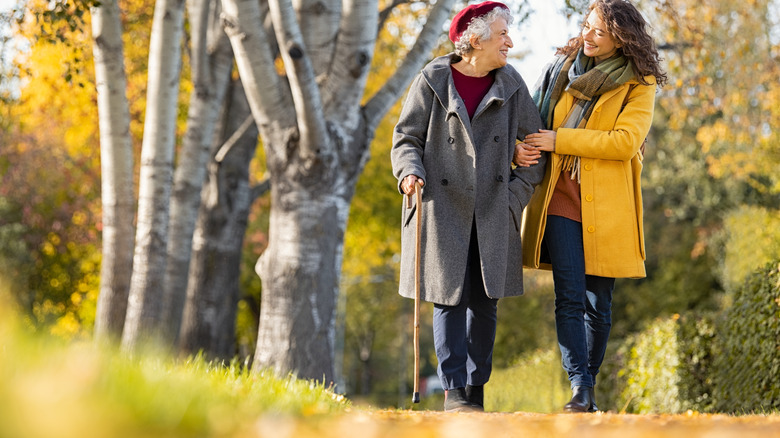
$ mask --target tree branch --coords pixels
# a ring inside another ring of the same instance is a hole
[[[657,48],[659,50],[671,50],[675,51],[692,47],[694,45],[689,42],[665,42],[658,45]]]
[[[313,70],[318,77],[325,75],[328,71],[333,60],[336,41],[339,34],[339,26],[342,9],[342,0],[337,0],[296,0],[297,14],[300,28],[303,29],[303,39]]]
[[[251,128],[254,123],[254,118],[250,114],[240,126],[220,148],[215,155],[214,160],[217,163],[221,163],[232,149],[246,132]]]
[[[238,69],[254,119],[259,127],[276,122],[287,127],[293,118],[292,99],[288,88],[275,69],[275,58],[276,48],[271,36],[265,30],[263,19],[269,11],[261,9],[261,2],[254,0],[222,0],[223,11],[222,21],[232,45]]]
[[[323,100],[325,104],[325,112],[331,120],[339,120],[339,124],[349,130],[356,128],[360,121],[357,113],[351,109],[359,106],[362,98],[374,51],[377,35],[370,23],[376,23],[378,13],[375,3],[362,0],[345,0],[343,6],[343,15],[341,21],[341,28],[331,71],[328,75],[328,82],[322,86]]]
[[[384,26],[386,21],[389,17],[392,12],[399,6],[403,4],[410,4],[414,2],[411,0],[393,0],[392,3],[385,8],[380,11],[379,12],[378,18],[377,35]]]
[[[269,178],[266,178],[258,184],[251,187],[250,190],[250,205],[257,199],[265,194],[269,191],[271,187],[271,183]]]
[[[290,85],[298,127],[300,146],[299,152],[304,161],[312,161],[321,154],[329,156],[331,147],[328,136],[321,135],[327,131],[323,115],[321,98],[315,77],[295,14],[291,0],[269,0],[271,16]],[[320,140],[327,143],[320,145]]]
[[[441,34],[443,24],[448,17],[454,0],[439,0],[432,9],[424,26],[416,42],[394,74],[383,86],[367,103],[364,107],[368,130],[373,131],[386,113],[404,92],[415,75],[420,71],[424,64],[428,60],[438,38]]]
[[[205,83],[211,79],[209,73],[208,64],[209,58],[206,51],[208,30],[209,6],[210,2],[207,0],[186,0],[186,7],[192,32],[188,32],[191,38],[190,43],[191,50],[190,54],[191,62],[192,82],[196,85]]]

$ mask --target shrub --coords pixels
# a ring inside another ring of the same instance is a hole
[[[718,346],[716,334],[719,321],[714,314],[697,315],[693,314],[679,318],[677,328],[677,335],[681,365],[678,371],[680,378],[679,396],[682,403],[683,410],[690,410],[702,412],[710,412],[714,410],[716,400],[714,398],[715,386],[712,373],[714,360],[718,355]]]
[[[518,411],[547,413],[560,411],[564,404],[569,400],[571,393],[568,382],[560,364],[560,355],[557,348],[549,350],[540,350],[523,355],[514,365],[506,369],[494,371],[489,383],[485,387],[485,407],[487,411],[502,412],[514,412]]]
[[[625,389],[626,383],[623,377],[623,370],[632,345],[628,340],[615,339],[611,339],[607,346],[604,362],[596,379],[596,385],[595,389],[597,404],[600,410],[605,411],[625,411],[625,400],[622,399],[621,395]]]
[[[626,403],[629,412],[645,413],[652,412],[679,412],[681,408],[678,395],[679,378],[677,371],[679,364],[678,345],[675,333],[676,319],[671,319],[654,322],[648,329],[638,334],[632,341],[633,346],[630,350],[625,368],[618,377],[625,377],[626,385],[621,395]]]
[[[717,395],[719,410],[729,412],[746,412],[776,410],[780,409],[780,262],[776,261],[749,276],[744,286],[736,292],[732,306],[726,311],[725,320],[719,333],[722,352],[715,362],[714,372],[718,390]]]
[[[774,262],[749,276],[743,287],[736,290],[732,305],[719,314],[689,315],[656,321],[643,331],[624,340],[608,358],[600,386],[600,408],[610,404],[628,412],[641,413],[659,412],[676,413],[690,410],[707,412],[712,411],[735,413],[779,411],[780,407],[780,262]]]
[[[728,236],[725,241],[721,272],[722,271],[723,282],[729,290],[735,290],[744,283],[747,277],[767,263],[780,257],[780,211],[754,206],[744,206],[728,214],[724,221],[724,235]]]
[[[710,372],[715,344],[715,325],[711,315],[676,315],[671,318],[656,320],[643,331],[626,339],[608,354],[599,384],[599,408],[606,409],[613,405],[617,410],[635,413],[677,413],[689,410],[700,411],[710,411],[713,407],[713,383]]]

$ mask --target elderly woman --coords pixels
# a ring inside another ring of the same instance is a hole
[[[531,200],[523,233],[524,261],[528,267],[552,269],[555,293],[555,318],[562,363],[572,386],[572,399],[563,407],[566,412],[593,412],[598,410],[594,391],[595,379],[604,358],[611,326],[611,304],[615,278],[639,278],[645,276],[645,255],[642,216],[641,176],[644,140],[651,126],[656,88],[666,82],[666,75],[661,69],[657,50],[643,17],[631,3],[625,0],[595,0],[591,5],[579,35],[557,50],[557,56],[542,75],[533,95],[547,128],[526,137],[525,143],[518,146],[515,160],[520,166],[535,160],[523,157],[529,149],[535,154],[544,151],[550,153],[544,181]]]
[[[540,156],[536,165],[513,169],[511,162],[516,141],[542,128],[539,114],[520,74],[507,63],[507,53],[513,45],[507,31],[513,18],[505,4],[490,1],[467,6],[453,18],[449,32],[456,52],[435,59],[424,68],[412,84],[394,133],[391,158],[400,193],[413,194],[415,183],[423,186],[421,211],[403,210],[400,295],[413,298],[415,231],[410,224],[417,213],[422,215],[421,290],[421,300],[434,303],[433,330],[439,377],[446,392],[444,411],[483,411],[483,386],[491,375],[498,298],[523,294],[520,230],[523,210],[543,175],[545,158]]]

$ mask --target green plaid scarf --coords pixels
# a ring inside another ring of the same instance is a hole
[[[574,104],[560,127],[569,128],[583,128],[591,114],[594,104],[599,96],[622,85],[635,77],[632,64],[623,54],[618,54],[596,65],[594,59],[585,55],[581,48],[577,53],[569,56],[561,55],[548,65],[536,85],[532,96],[538,108],[546,129],[552,129],[554,108],[563,93],[567,91],[575,97]],[[563,171],[571,171],[571,178],[580,182],[580,157],[563,155]]]

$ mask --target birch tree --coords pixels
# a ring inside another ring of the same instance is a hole
[[[427,6],[430,11],[417,40],[387,83],[366,104],[361,104],[380,22],[379,3],[362,1],[297,2],[294,7],[289,1],[223,0],[222,24],[230,39],[251,111],[265,149],[271,190],[270,238],[268,248],[255,267],[263,282],[260,325],[254,364],[256,369],[271,368],[281,373],[294,372],[303,378],[333,380],[334,320],[345,226],[355,185],[368,155],[368,148],[377,124],[428,59],[455,0],[442,0]],[[147,337],[159,339],[166,329],[164,320],[180,310],[179,300],[171,294],[182,275],[168,275],[166,299],[162,297],[168,262],[183,266],[183,260],[172,261],[171,254],[185,245],[188,223],[183,224],[181,236],[168,242],[176,99],[178,93],[183,2],[166,0],[156,3],[149,62],[146,114],[139,181],[138,220],[132,277],[122,341],[123,349],[131,349]],[[193,160],[182,157],[180,187],[195,187],[200,176],[185,175],[201,158],[208,125],[193,143]],[[194,100],[191,120],[210,123],[217,100],[205,97],[211,104]],[[193,210],[189,195],[179,200],[183,219]],[[194,32],[193,41],[202,38],[202,29]],[[169,334],[176,331],[174,322],[168,329]],[[195,22],[198,15],[190,8]]]
[[[193,244],[192,259],[179,345],[181,350],[187,353],[205,352],[209,357],[231,359],[235,354],[235,333],[237,306],[240,294],[239,283],[242,249],[250,208],[255,199],[267,192],[269,184],[265,181],[256,186],[250,186],[249,165],[257,147],[258,130],[250,114],[249,106],[240,81],[234,81],[226,103],[213,156],[208,165],[207,182],[202,189],[202,200]]]
[[[179,334],[185,301],[193,240],[193,234],[200,204],[200,198],[216,124],[225,99],[233,66],[232,50],[226,35],[219,24],[220,4],[213,0],[189,0],[187,4],[190,32],[190,54],[193,89],[188,110],[187,126],[174,175],[169,224],[169,235],[163,295],[162,321],[166,343],[174,344]]]
[[[147,104],[141,156],[137,227],[132,273],[125,325],[122,336],[122,348],[131,351],[142,341],[160,338],[163,329],[161,319],[163,303],[162,297],[166,260],[169,208],[175,139],[175,127],[181,67],[181,42],[183,35],[184,2],[180,0],[158,0],[155,5],[155,9],[149,55],[147,94]]]
[[[125,92],[127,82],[124,67],[124,55],[119,7],[116,0],[106,0],[91,10],[92,19],[93,49],[98,105],[100,137],[103,224],[101,278],[95,326],[95,333],[98,338],[109,336],[119,339],[124,325],[132,267],[132,257],[134,238],[133,152],[129,132],[130,117],[128,103]]]
[[[453,4],[453,0],[440,0],[433,5],[417,40],[395,73],[379,91],[365,103],[361,102],[377,36],[379,9],[377,1],[309,1],[269,0],[267,9],[255,0],[223,0],[223,21],[233,47],[239,72],[266,151],[268,171],[271,183],[271,210],[268,248],[258,261],[256,269],[263,282],[260,324],[254,362],[255,370],[270,368],[282,373],[295,372],[299,377],[333,381],[334,312],[336,306],[344,233],[351,199],[357,179],[368,156],[368,147],[381,118],[404,91],[413,77],[428,59]],[[283,75],[276,73],[276,46],[285,70]],[[274,30],[273,34],[264,32],[262,24],[269,16]]]

